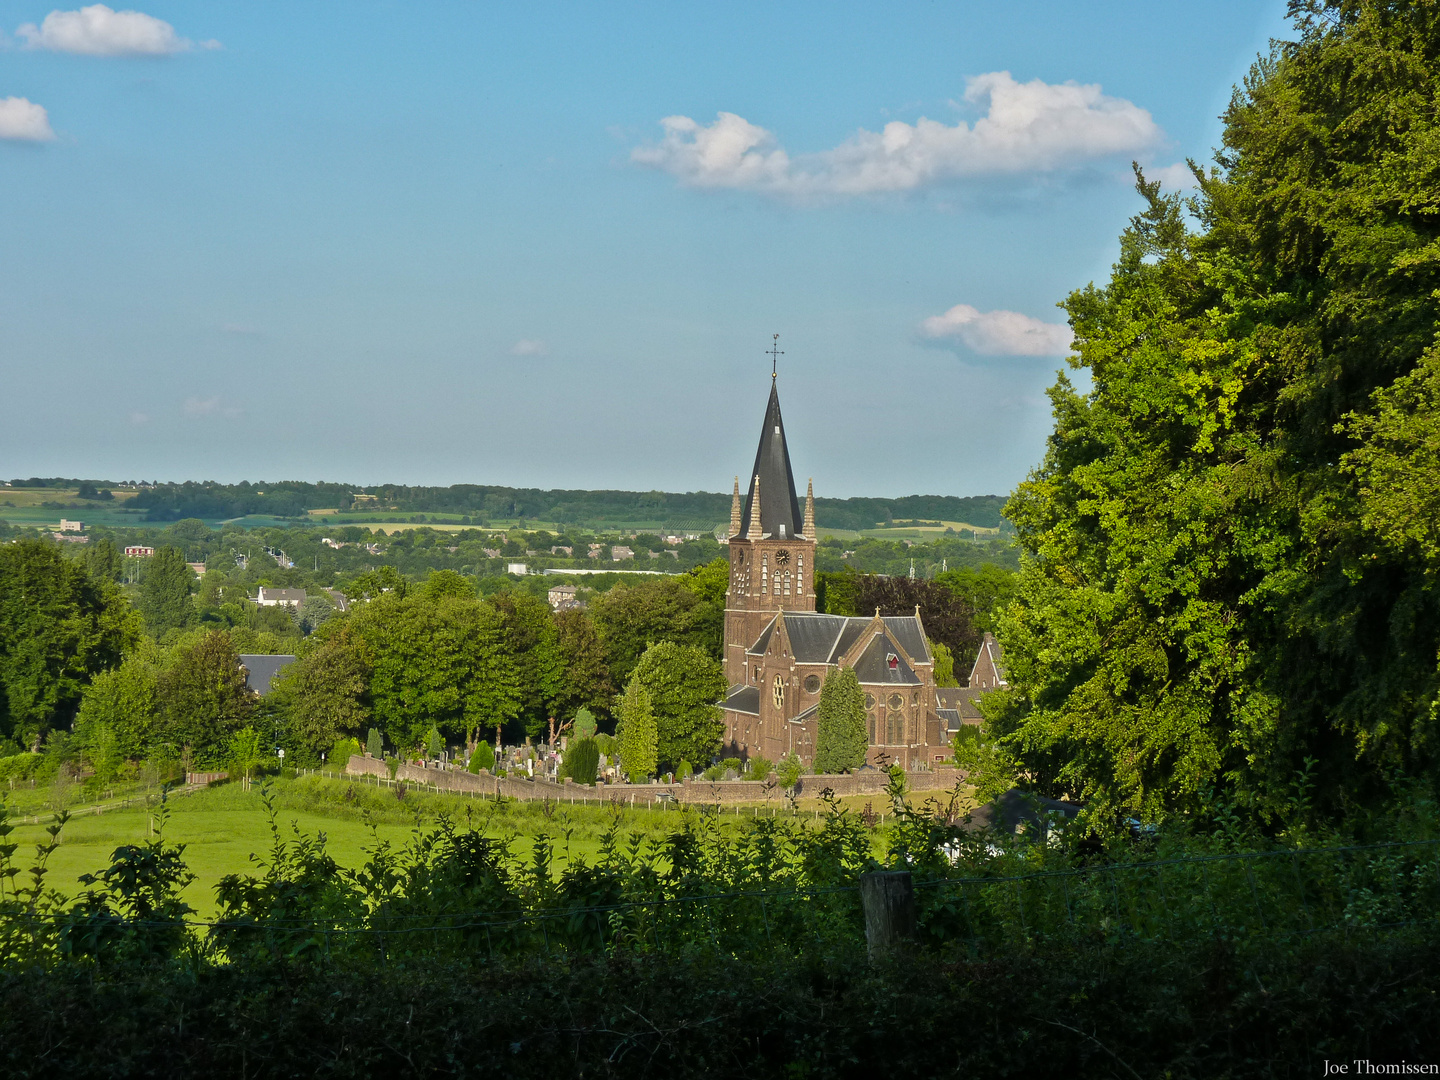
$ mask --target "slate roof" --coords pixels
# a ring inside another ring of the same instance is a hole
[[[861,684],[919,684],[920,680],[902,657],[895,653],[891,643],[884,634],[876,634],[854,665],[855,672]],[[891,668],[887,658],[892,655],[896,657],[895,667]]]
[[[848,621],[845,616],[810,613],[788,613],[784,613],[786,630],[791,647],[792,654],[796,661],[806,663],[829,663],[835,643],[847,626]]]
[[[749,479],[742,515],[740,533],[742,537],[749,531],[754,499],[754,477],[760,477],[761,532],[773,538],[780,538],[782,524],[784,538],[794,538],[803,527],[803,518],[795,489],[784,433],[777,389],[773,382],[754,466]]]
[[[755,643],[746,652],[751,655],[763,655],[768,648],[771,635],[776,624],[776,620],[772,620],[767,626]]]
[[[913,616],[891,616],[883,617],[886,627],[908,654],[919,663],[931,659],[927,645],[918,619]]]
[[[753,686],[741,686],[731,690],[724,701],[723,709],[759,716],[759,687]]]
[[[246,673],[246,685],[254,692],[263,696],[269,692],[273,678],[285,667],[296,660],[296,656],[287,654],[274,655],[240,654],[239,659]]]
[[[936,693],[940,709],[954,711],[960,720],[975,723],[982,719],[978,706],[978,698],[987,691],[977,688],[937,688]]]
[[[844,616],[812,612],[787,612],[781,613],[769,623],[754,644],[747,649],[748,655],[764,655],[779,620],[783,618],[793,657],[799,663],[834,664],[852,647],[871,623],[871,619],[863,616]],[[887,616],[882,618],[885,628],[917,663],[931,662],[932,658],[918,620],[913,616]],[[883,681],[892,681],[888,676]]]
[[[947,731],[952,732],[958,731],[962,723],[960,716],[957,710],[944,708],[936,708],[936,713],[945,724]]]

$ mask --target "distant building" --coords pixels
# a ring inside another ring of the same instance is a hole
[[[154,556],[155,548],[149,546],[133,545],[124,548],[124,555],[128,557],[146,558]]]
[[[937,700],[936,711],[951,737],[963,727],[978,727],[983,719],[978,707],[978,700],[982,692],[979,688],[965,687],[942,688],[937,687],[935,692]]]
[[[263,696],[270,691],[272,681],[279,672],[297,659],[295,655],[272,655],[240,654],[239,658],[242,669],[245,671],[247,687],[253,692]]]
[[[553,610],[561,610],[562,606],[576,604],[578,589],[573,585],[558,585],[548,589],[548,601]]]
[[[59,524],[58,532],[65,532],[78,533],[83,532],[84,527],[81,521],[65,519],[62,518]]]
[[[486,548],[482,547],[482,552],[489,558],[499,558],[501,555],[501,550],[497,548]]]
[[[306,599],[306,593],[304,589],[271,588],[261,586],[258,591],[256,602],[259,606],[282,606],[296,608]]]
[[[986,632],[983,636],[981,646],[968,680],[968,688],[984,690],[1008,687],[1003,671],[1003,660],[1000,645],[992,633]]]
[[[573,546],[556,545],[551,548],[551,554],[562,554],[569,556],[573,555]]]
[[[202,577],[206,574],[206,564],[203,562],[190,562],[186,564],[197,576]]]
[[[510,562],[506,564],[506,573],[520,576],[524,576],[528,574],[528,567],[526,563],[520,562]]]
[[[324,537],[321,541],[322,545],[338,550],[348,545],[344,542],[341,542],[329,537]]]
[[[612,561],[623,561],[633,559],[635,553],[630,547],[617,545],[611,548],[611,557]]]
[[[603,545],[596,543],[588,544],[588,558],[593,559],[598,559],[600,556],[603,549]]]
[[[86,544],[90,541],[90,537],[88,536],[71,533],[53,532],[52,536],[55,540],[64,542]]]
[[[332,588],[324,588],[322,591],[330,598],[335,608],[336,612],[343,614],[349,612],[349,602],[347,597],[344,593]]]

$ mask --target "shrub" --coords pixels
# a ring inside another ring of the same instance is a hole
[[[761,756],[754,756],[749,759],[746,765],[750,779],[764,781],[773,769],[774,765],[770,760]]]
[[[360,754],[361,750],[359,742],[353,738],[346,737],[336,741],[327,755],[327,763],[343,769],[351,756]]]
[[[383,741],[379,729],[371,727],[368,734],[366,746],[366,751],[371,757],[379,759],[383,756]]]
[[[694,772],[694,768],[689,761],[681,761],[676,771],[676,775],[677,779],[684,779],[692,776]]]
[[[573,717],[573,734],[576,739],[584,740],[593,738],[597,730],[596,716],[587,708],[582,706]]]
[[[590,738],[578,739],[571,744],[564,757],[564,767],[567,773],[577,784],[593,784],[596,779],[599,761],[599,750],[595,740]]]
[[[0,758],[0,781],[19,780],[28,780],[34,778],[43,756],[38,753],[21,753],[12,756]]]
[[[803,771],[802,764],[797,754],[792,751],[780,763],[777,769],[778,779],[781,786],[787,790],[792,789],[796,786]]]
[[[473,774],[479,774],[493,769],[495,764],[495,758],[493,750],[488,742],[482,740],[477,745],[470,756],[468,764],[468,771]]]

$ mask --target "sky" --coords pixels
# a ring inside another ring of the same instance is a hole
[[[1143,3],[365,3],[148,3],[137,9],[0,3],[0,475],[159,480],[284,479],[724,492],[754,458],[777,333],[779,386],[794,470],[828,497],[1005,494],[1040,462],[1051,421],[1045,392],[1064,365],[1069,333],[1057,304],[1073,289],[1106,279],[1120,232],[1139,206],[1129,162],[1179,186],[1186,157],[1210,161],[1233,86],[1286,25],[1280,0]]]

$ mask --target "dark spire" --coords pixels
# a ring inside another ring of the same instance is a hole
[[[755,477],[759,477],[762,496],[760,513],[760,532],[773,539],[794,538],[802,532],[803,520],[795,489],[784,433],[777,388],[773,381],[741,524],[741,535],[749,532],[755,498]]]

